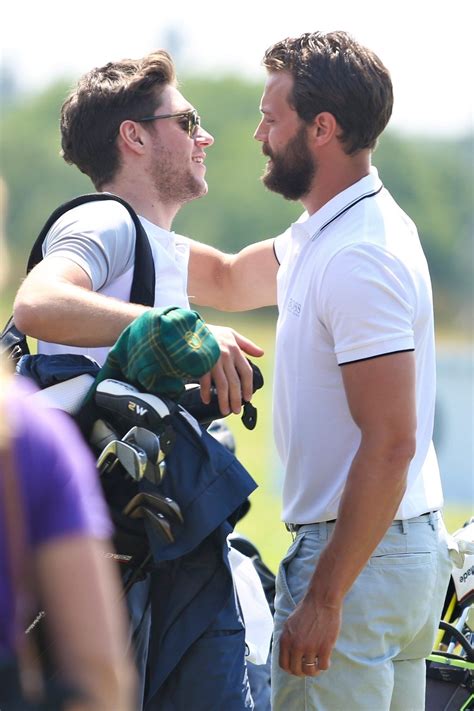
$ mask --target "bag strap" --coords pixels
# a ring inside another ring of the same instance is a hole
[[[123,205],[129,213],[134,223],[136,232],[134,272],[129,302],[154,307],[155,279],[155,273],[153,257],[148,237],[135,211],[130,204],[118,196],[107,193],[90,193],[75,198],[59,206],[50,216],[43,227],[32,248],[27,265],[27,274],[43,259],[42,246],[46,236],[54,223],[66,212],[85,203],[99,201],[113,200]]]

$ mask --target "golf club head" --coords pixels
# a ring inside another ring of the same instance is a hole
[[[170,543],[174,542],[174,537],[171,530],[171,526],[163,514],[155,512],[145,506],[139,506],[134,509],[130,515],[131,518],[140,518],[148,520],[154,529],[166,543]]]
[[[144,506],[164,515],[173,522],[179,523],[183,523],[183,518],[180,507],[173,499],[156,494],[141,492],[132,498],[122,512],[127,515],[131,515],[136,507]]]
[[[109,423],[102,419],[99,419],[94,422],[89,439],[89,444],[97,451],[102,451],[111,441],[120,439],[117,433]]]
[[[134,426],[122,437],[123,441],[130,442],[139,446],[144,450],[150,463],[156,465],[163,460],[165,456],[160,447],[160,436],[143,427],[138,426]]]
[[[148,460],[146,453],[142,448],[135,444],[122,441],[118,441],[116,445],[116,452],[117,460],[128,474],[136,481],[140,481],[144,476]]]
[[[97,468],[100,474],[102,474],[109,470],[117,458],[116,453],[116,446],[119,440],[115,439],[108,442],[98,456],[97,461]]]
[[[117,463],[120,463],[127,474],[137,481],[139,481],[143,478],[147,464],[147,460],[146,453],[142,449],[135,445],[119,440],[111,440],[98,456],[97,465],[100,475],[113,470]]]
[[[159,463],[161,464],[158,465],[160,476],[160,481],[163,480],[163,479],[167,472],[167,468],[166,461],[164,460]]]

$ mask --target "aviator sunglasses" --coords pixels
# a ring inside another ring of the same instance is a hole
[[[187,131],[189,137],[194,138],[198,129],[200,126],[200,117],[195,109],[176,113],[159,115],[155,115],[134,120],[137,122],[145,122],[169,118],[181,118],[180,124],[183,130]]]

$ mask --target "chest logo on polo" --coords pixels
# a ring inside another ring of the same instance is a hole
[[[301,304],[293,299],[294,298],[289,298],[288,303],[287,310],[293,315],[299,317],[301,312]]]

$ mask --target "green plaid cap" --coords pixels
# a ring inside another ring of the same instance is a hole
[[[163,395],[173,398],[178,397],[184,390],[184,379],[197,378],[209,372],[219,358],[220,352],[218,343],[198,313],[194,311],[173,306],[162,309],[154,308],[144,313],[130,324],[122,333],[110,352],[93,386],[93,392],[98,383],[107,378],[121,379],[152,394]]]

